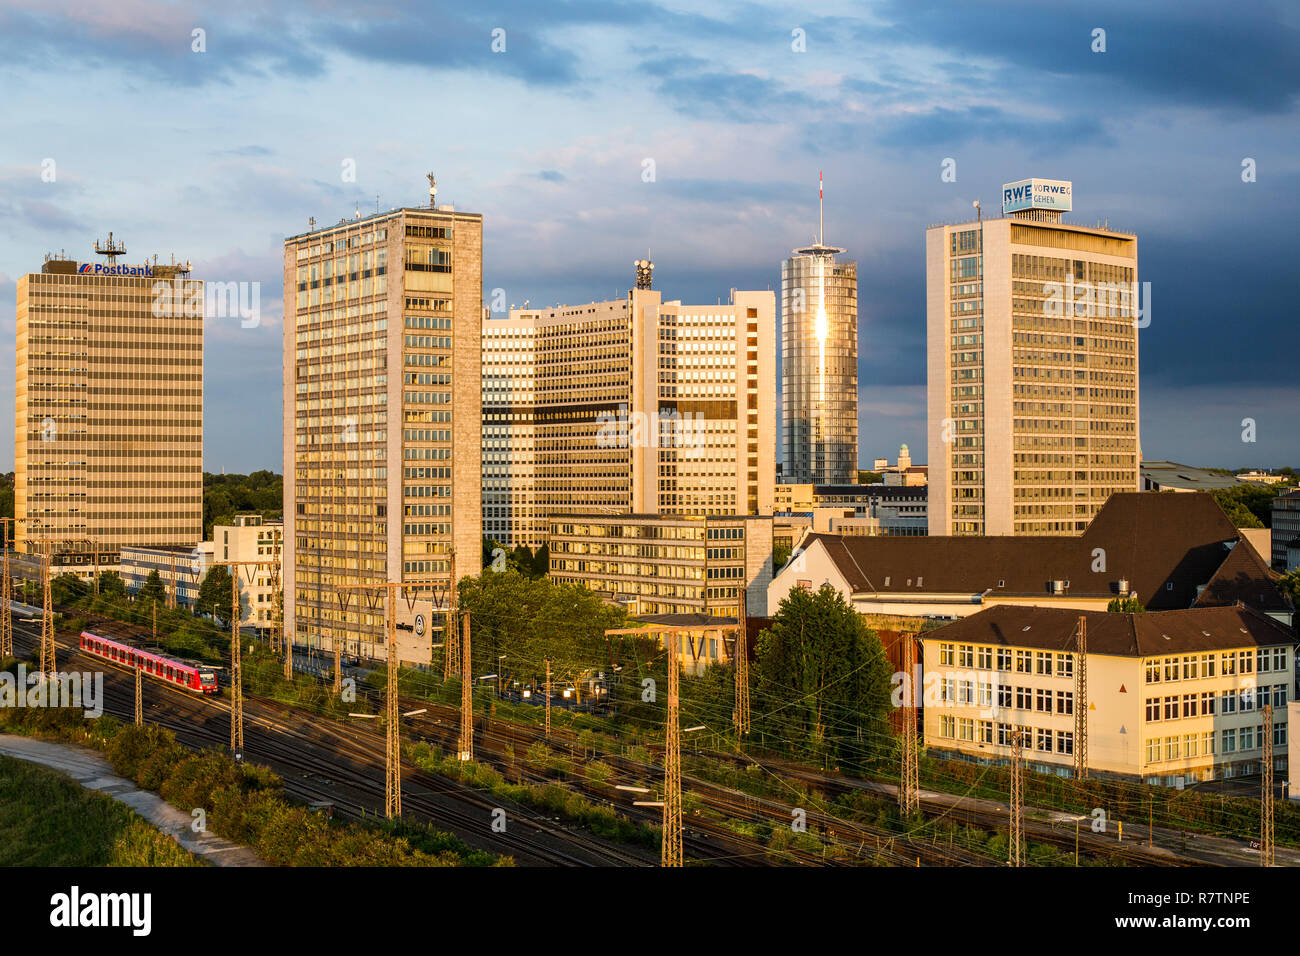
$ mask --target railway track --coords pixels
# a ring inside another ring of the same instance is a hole
[[[330,800],[344,819],[373,819],[382,814],[384,741],[373,733],[333,722],[306,720],[301,712],[245,695],[245,756],[268,766],[283,778],[286,791],[298,800]],[[403,765],[403,813],[450,830],[473,847],[514,858],[520,864],[553,866],[650,865],[656,861],[562,826],[523,807],[507,804],[507,831],[495,834],[490,828],[491,812],[504,804],[453,781]],[[146,678],[146,720],[171,730],[182,744],[196,748],[228,745],[230,704],[223,698],[198,697]],[[129,723],[134,716],[134,675],[130,668],[81,654],[78,648],[61,639],[56,641],[60,652],[105,673],[105,710]],[[15,621],[15,645],[29,651],[39,644],[39,632]]]

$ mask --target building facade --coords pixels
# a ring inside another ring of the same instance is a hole
[[[196,546],[122,546],[119,572],[128,593],[135,594],[145,584],[152,573],[156,571],[168,593],[175,589],[176,607],[192,609],[197,601],[200,587],[212,564],[212,543],[201,543]]]
[[[1300,489],[1293,489],[1274,498],[1271,511],[1271,563],[1273,567],[1282,570],[1290,570],[1296,565],[1288,556],[1288,549],[1293,551],[1300,546]]]
[[[215,562],[274,562],[274,566],[237,568],[240,578],[241,628],[255,628],[259,633],[268,634],[277,629],[279,624],[278,607],[279,585],[283,578],[283,521],[265,519],[259,515],[237,515],[231,525],[213,525],[213,541],[205,544]]]
[[[481,563],[481,504],[482,216],[431,204],[341,222],[285,239],[284,406],[285,539],[284,572],[286,633],[297,643],[330,649],[338,642],[348,651],[371,657],[383,655],[385,607],[339,587],[402,580],[429,582],[429,588],[411,594],[444,607],[455,561],[455,577],[478,573]]]
[[[530,315],[498,319],[484,318],[482,346],[482,496],[483,534],[510,549],[522,545],[535,550],[545,543],[549,529],[536,500],[536,435],[534,417],[536,355],[535,350],[536,326]]]
[[[56,565],[92,566],[91,549],[99,549],[101,566],[115,566],[123,545],[192,545],[201,538],[203,525],[203,360],[204,290],[202,280],[190,279],[188,266],[124,265],[116,261],[126,250],[110,238],[103,264],[48,257],[41,270],[17,281],[15,428],[15,509],[18,550],[31,553],[50,547]]]
[[[550,575],[553,580],[578,582],[637,615],[698,615],[739,618],[743,591],[749,616],[767,616],[767,590],[772,574],[772,518],[763,516],[678,517],[657,515],[584,516],[553,518],[549,546]]]
[[[699,307],[662,299],[660,292],[638,286],[624,299],[543,310],[514,309],[498,338],[522,337],[532,328],[533,357],[532,396],[533,500],[524,506],[545,520],[562,514],[627,513],[688,516],[772,514],[775,473],[775,367],[771,344],[775,335],[775,299],[771,292],[732,291],[730,303]],[[510,495],[527,479],[526,466],[515,472],[512,464],[506,480]],[[499,493],[497,460],[493,458],[493,493]],[[521,425],[519,439],[528,442],[524,420],[510,421]],[[488,322],[489,338],[498,320]]]
[[[1288,705],[1294,694],[1294,636],[1289,628],[1247,607],[1229,607],[1128,614],[999,606],[918,636],[923,648],[922,700],[925,747],[931,752],[989,763],[1009,761],[1016,732],[1023,742],[1023,758],[1034,770],[1072,775],[1075,750],[1079,619],[1084,619],[1087,631],[1087,765],[1090,772],[1173,786],[1258,773],[1264,753],[1265,707],[1271,707],[1275,770],[1286,771],[1288,764]]]
[[[782,265],[782,317],[781,321],[783,432],[783,481],[792,484],[846,484],[856,480],[858,447],[858,321],[857,266],[855,262],[835,260],[844,250],[818,243],[796,251]]]
[[[1140,490],[1138,328],[1143,322],[1138,295],[1137,237],[1133,234],[1063,223],[1058,212],[1030,208],[1001,218],[932,227],[927,231],[928,429],[931,535],[1046,535],[1080,533],[1112,493]]]

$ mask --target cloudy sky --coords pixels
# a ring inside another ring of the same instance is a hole
[[[1295,348],[1300,276],[1293,247],[1300,217],[1300,7],[1290,3],[956,2],[819,3],[815,14],[782,4],[595,0],[463,4],[386,0],[359,9],[337,2],[0,3],[0,468],[12,468],[14,283],[52,251],[92,260],[91,243],[112,230],[135,260],[189,258],[200,279],[261,282],[262,325],[210,319],[207,331],[206,469],[280,469],[281,244],[284,236],[361,211],[427,201],[426,171],[437,172],[441,200],[485,215],[485,293],[502,288],[507,303],[573,303],[620,296],[631,283],[633,258],[652,253],[657,288],[686,302],[715,302],[733,288],[779,288],[781,259],[815,234],[817,173],[826,174],[826,236],[859,262],[861,457],[894,456],[901,441],[925,457],[924,227],[969,217],[974,199],[994,209],[1002,183],[1032,176],[1074,181],[1074,222],[1104,221],[1139,234],[1140,278],[1152,282],[1152,325],[1141,333],[1143,454],[1201,465],[1300,465],[1300,397]],[[1242,419],[1256,420],[1256,443],[1242,442]],[[956,160],[956,182],[941,181],[944,159]],[[1255,182],[1243,182],[1244,160],[1254,160]]]

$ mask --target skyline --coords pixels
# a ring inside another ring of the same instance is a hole
[[[127,262],[176,253],[204,280],[261,282],[262,324],[249,330],[228,319],[206,322],[205,470],[279,470],[279,416],[261,414],[279,395],[282,238],[351,214],[425,202],[423,172],[437,172],[440,201],[484,215],[484,302],[502,288],[506,307],[605,300],[633,286],[631,262],[649,250],[664,297],[690,302],[724,301],[730,289],[780,289],[780,262],[817,232],[816,172],[826,170],[826,239],[859,263],[859,465],[925,444],[924,228],[936,222],[970,219],[975,198],[994,216],[999,185],[1029,176],[1074,180],[1076,223],[1106,222],[1138,233],[1140,280],[1152,282],[1153,320],[1141,343],[1143,457],[1197,465],[1280,467],[1300,460],[1300,432],[1286,421],[1300,394],[1290,378],[1287,350],[1260,348],[1293,312],[1285,239],[1299,209],[1295,111],[1300,68],[1284,55],[1297,36],[1297,13],[1268,4],[1250,19],[1221,14],[1208,5],[1131,12],[1117,4],[1077,12],[1009,3],[979,10],[882,3],[855,17],[849,5],[812,20],[753,4],[731,15],[708,3],[695,12],[648,5],[482,8],[470,15],[396,4],[385,19],[317,21],[302,8],[262,7],[232,19],[203,4],[82,10],[56,3],[39,15],[0,4],[7,126],[28,132],[0,146],[0,334],[0,414],[6,421],[4,470],[12,469],[14,282],[60,249],[84,262],[110,229],[128,244]],[[1241,442],[1242,418],[1257,421],[1257,444]],[[1091,53],[1093,28],[1106,29],[1107,52]],[[206,53],[191,53],[192,29],[206,29]],[[941,181],[944,159],[956,159],[956,182]],[[1244,158],[1257,162],[1257,181],[1242,182]],[[42,182],[43,160],[56,161],[56,182]],[[340,180],[346,160],[356,160],[356,183]],[[505,52],[491,52],[496,28],[505,29]]]

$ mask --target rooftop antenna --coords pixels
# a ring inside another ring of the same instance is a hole
[[[360,216],[359,209],[359,200],[355,202],[355,218],[359,220]]]
[[[120,241],[114,242],[113,234],[110,230],[107,241],[103,243],[96,241],[94,249],[97,254],[105,256],[108,265],[112,265],[116,263],[118,256],[124,255],[126,251],[124,242]]]
[[[817,244],[822,246],[824,239],[824,213],[823,209],[824,191],[824,183],[822,171],[819,170],[819,231]]]
[[[432,171],[425,175],[429,183],[429,190],[430,208],[435,208],[437,188],[435,175]]]

